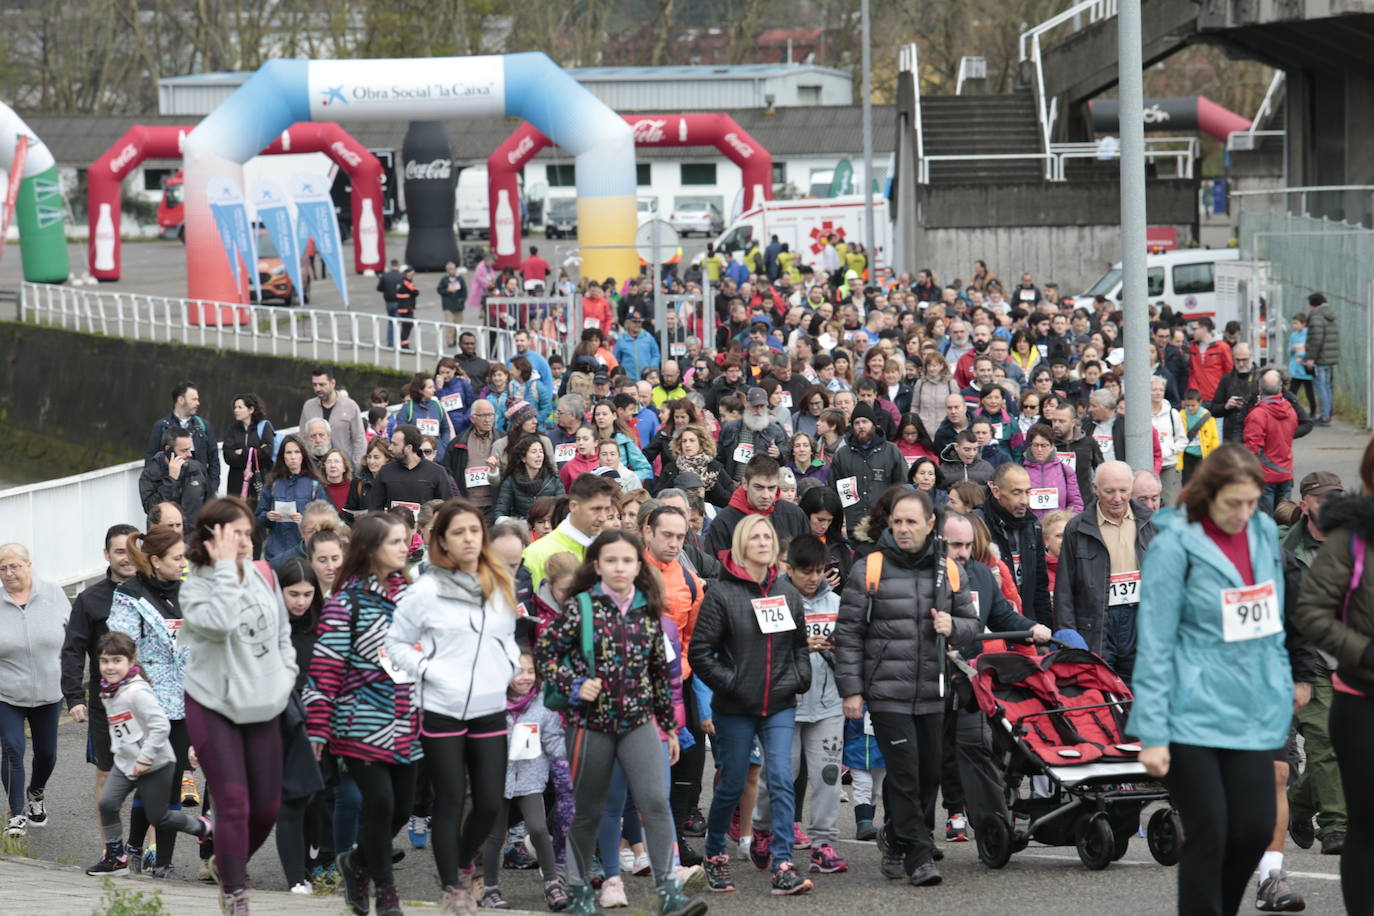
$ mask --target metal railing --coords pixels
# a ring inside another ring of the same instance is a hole
[[[921,80],[918,47],[914,42],[901,47],[899,54],[899,69],[911,73],[913,92],[913,127],[915,134],[915,153],[918,172],[918,181],[924,183],[928,181],[928,177],[919,177],[926,174],[924,163],[925,157],[924,150],[921,105]]]
[[[1200,143],[1197,137],[1157,137],[1145,139],[1145,156],[1147,163],[1174,162],[1175,178],[1188,179],[1194,178],[1194,165],[1200,154]],[[1096,142],[1079,142],[1075,143],[1055,143],[1050,145],[1050,152],[1054,156],[1056,173],[1053,180],[1065,181],[1065,161],[1072,159],[1120,159],[1119,147],[1110,150],[1108,155]]]
[[[1046,178],[1053,178],[1057,171],[1055,154],[1051,153],[1004,153],[992,154],[974,153],[972,154],[939,154],[923,157],[920,161],[919,182],[925,184],[930,183],[930,163],[935,162],[1018,160],[1032,160],[1045,162]]]
[[[1054,126],[1057,119],[1057,98],[1047,103],[1046,99],[1042,55],[1042,36],[1068,24],[1076,32],[1084,27],[1116,16],[1118,11],[1118,0],[1084,0],[1021,34],[1018,46],[1020,62],[1031,65],[1033,75],[1032,86],[1035,97],[1042,138],[1042,149],[1048,154],[1052,140]]]
[[[1255,140],[1271,137],[1283,137],[1287,132],[1283,130],[1256,130],[1249,129],[1231,132],[1227,137],[1226,144],[1226,151],[1241,151],[1254,150],[1257,144]]]
[[[108,292],[26,282],[20,286],[20,320],[93,333],[312,359],[370,364],[398,370],[431,370],[437,357],[452,354],[457,335],[466,331],[476,334],[480,356],[504,362],[514,351],[514,332],[529,329],[540,352],[566,354],[566,341],[549,337],[525,323],[507,327],[502,320],[487,326],[415,318],[406,320],[373,313],[208,302],[127,292]],[[488,300],[489,313],[501,318],[507,308],[523,308],[525,318],[543,308],[545,316],[554,308],[573,309],[570,299],[513,298]],[[387,346],[388,329],[393,340],[404,340],[403,332],[409,331],[409,349]],[[191,322],[192,315],[214,318],[216,323]]]

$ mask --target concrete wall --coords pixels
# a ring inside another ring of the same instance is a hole
[[[310,361],[100,336],[0,321],[0,419],[6,434],[0,437],[0,462],[45,479],[83,472],[141,457],[153,422],[170,411],[170,389],[182,379],[196,382],[202,398],[201,412],[220,437],[231,419],[232,396],[250,390],[266,402],[269,419],[278,427],[296,426],[302,402],[310,395]],[[372,367],[340,366],[335,369],[339,383],[364,407],[373,387],[388,387],[395,401],[409,376]]]
[[[1120,214],[1120,186],[1118,181],[1087,180],[1058,183],[1036,182],[922,186],[917,194],[918,220],[927,228],[974,228],[1020,226],[1075,226],[1117,222]],[[1147,216],[1150,224],[1194,224],[1198,219],[1197,180],[1157,179],[1147,182]]]

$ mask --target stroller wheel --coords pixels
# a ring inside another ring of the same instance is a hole
[[[975,827],[975,838],[979,858],[990,869],[1001,869],[1008,863],[1014,850],[1010,827],[1003,819],[994,816],[986,818]]]
[[[1115,848],[1115,839],[1109,819],[1102,813],[1097,813],[1081,822],[1076,846],[1081,860],[1089,870],[1100,870],[1106,868],[1114,858]]]
[[[1114,838],[1114,850],[1112,858],[1113,861],[1118,861],[1123,858],[1128,851],[1130,842],[1135,835],[1133,832],[1117,833]]]
[[[1157,810],[1151,817],[1146,830],[1147,843],[1151,854],[1160,865],[1173,866],[1179,861],[1183,836],[1181,819],[1176,809],[1170,808]]]

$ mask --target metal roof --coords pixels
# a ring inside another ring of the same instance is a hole
[[[857,154],[862,148],[862,110],[858,105],[831,105],[827,106],[778,108],[771,113],[763,109],[738,109],[727,112],[778,160]],[[134,124],[195,125],[199,119],[170,117],[25,115],[26,121],[44,141],[62,166],[85,168]],[[519,124],[516,119],[486,118],[446,122],[455,160],[468,163],[483,161]],[[360,143],[371,149],[399,149],[408,124],[403,121],[351,122],[344,125]],[[885,155],[893,150],[895,139],[895,107],[875,105],[873,111],[875,153]],[[635,153],[639,160],[713,158],[715,154],[706,148],[641,148]],[[553,148],[540,156],[572,160],[570,154]]]
[[[570,68],[566,71],[580,82],[681,80],[679,79],[760,79],[817,73],[853,80],[851,74],[837,69],[811,64],[770,63],[739,65],[704,65]]]
[[[250,71],[220,71],[218,72],[182,75],[161,78],[157,81],[159,85],[175,86],[240,85],[254,74]]]

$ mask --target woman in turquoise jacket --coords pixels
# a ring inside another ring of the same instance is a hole
[[[1273,761],[1283,752],[1293,711],[1294,692],[1283,621],[1284,579],[1276,528],[1271,518],[1255,512],[1265,480],[1257,459],[1242,447],[1228,443],[1205,458],[1181,496],[1179,508],[1157,511],[1152,519],[1157,531],[1142,564],[1134,702],[1128,730],[1142,746],[1139,759],[1153,777],[1162,778],[1182,819],[1184,835],[1178,885],[1179,913],[1236,914],[1252,874],[1274,830],[1276,811]]]

